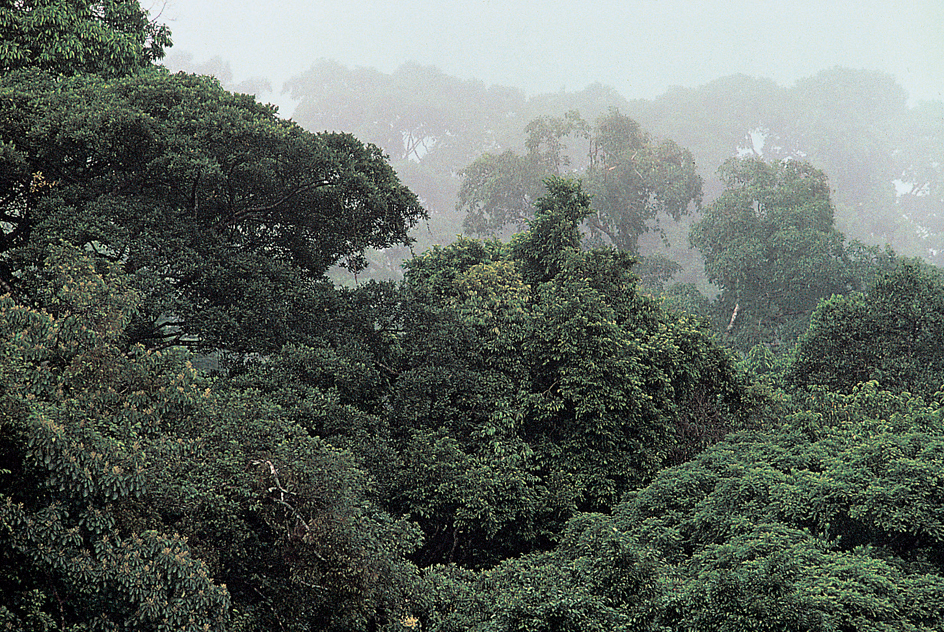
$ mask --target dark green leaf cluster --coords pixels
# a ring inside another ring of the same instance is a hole
[[[919,260],[900,259],[892,269],[878,276],[864,293],[833,297],[820,303],[812,317],[809,330],[802,335],[787,370],[787,378],[793,385],[819,385],[838,392],[849,392],[859,383],[876,380],[889,390],[910,392],[929,397],[944,387],[944,352],[941,345],[941,335],[944,330],[944,278],[941,271]]]
[[[171,46],[170,33],[167,27],[150,20],[147,12],[137,0],[117,0],[66,2],[51,0],[7,0],[0,4],[0,72],[7,73],[17,69],[30,67],[43,69],[57,75],[100,74],[113,77],[135,73],[149,68],[153,62],[164,57],[164,48]]]
[[[127,347],[125,336],[139,297],[131,288],[133,279],[113,266],[104,266],[71,247],[61,246],[45,261],[46,281],[42,294],[55,313],[19,306],[8,297],[0,299],[0,365],[2,375],[0,447],[0,620],[18,629],[30,621],[46,620],[59,629],[223,630],[228,629],[359,629],[402,613],[419,577],[406,557],[420,542],[416,526],[380,511],[371,498],[371,482],[351,455],[315,436],[273,398],[239,383],[215,386],[202,380],[184,355]],[[365,414],[340,404],[327,393],[306,402],[308,414],[322,418],[322,427],[350,427]]]
[[[323,328],[326,285],[322,273],[337,263],[359,270],[365,248],[410,243],[406,231],[426,214],[413,194],[401,184],[379,150],[342,133],[310,134],[247,96],[226,92],[212,78],[154,72],[118,79],[84,75],[66,79],[32,70],[6,74],[0,82],[0,210],[6,227],[0,237],[0,281],[26,299],[33,300],[33,272],[52,244],[63,238],[118,263],[135,278],[143,300],[134,328],[134,339],[148,345],[187,344],[239,353],[276,351],[285,343],[308,341]]]
[[[437,248],[407,263],[402,329],[391,388],[389,433],[402,467],[395,489],[395,511],[414,517],[425,530],[424,560],[480,564],[545,545],[575,508],[602,509],[617,501],[623,492],[647,480],[665,463],[684,460],[746,420],[751,401],[729,358],[697,322],[662,311],[654,300],[639,294],[630,256],[608,249],[583,251],[578,225],[592,210],[578,182],[552,178],[547,181],[548,195],[538,201],[530,230],[515,237],[509,245],[461,239],[446,248]]]
[[[229,616],[230,598],[225,588],[212,581],[205,562],[193,556],[186,540],[173,531],[135,528],[135,506],[148,496],[155,449],[168,438],[163,433],[164,425],[192,414],[194,394],[185,372],[173,376],[176,363],[139,349],[126,352],[119,343],[134,307],[135,296],[113,269],[99,275],[91,261],[68,249],[60,249],[45,263],[51,271],[48,293],[55,296],[56,316],[15,304],[8,296],[0,300],[0,354],[3,377],[0,461],[5,469],[0,480],[0,535],[4,570],[0,575],[3,598],[0,614],[11,627],[45,616],[60,629],[119,629],[127,626],[153,630],[223,630]]]

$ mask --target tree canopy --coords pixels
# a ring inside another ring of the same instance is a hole
[[[702,184],[687,149],[654,137],[610,106],[615,94],[601,87],[531,99],[408,64],[389,77],[318,64],[295,89],[330,88],[304,96],[305,115],[383,136],[395,158],[343,131],[309,133],[248,96],[231,94],[214,79],[155,68],[167,35],[134,3],[0,2],[0,430],[0,628],[15,630],[403,631],[694,630],[933,631],[944,627],[944,501],[941,482],[944,287],[940,270],[892,251],[843,241],[825,174],[787,146],[788,161],[766,162],[764,147],[821,125],[854,134],[862,123],[835,117],[828,104],[872,122],[902,114],[901,94],[869,73],[833,71],[808,82],[803,126],[749,129],[752,158],[725,162],[724,186],[691,231],[721,295],[711,301],[690,284],[653,296],[677,266],[649,254],[661,218],[680,219],[701,202]],[[335,286],[326,275],[333,266],[362,270],[368,249],[411,243],[410,229],[427,213],[393,167],[444,181],[488,147],[463,175],[471,226],[485,232],[519,220],[525,229],[506,242],[463,237],[410,258],[401,280]],[[926,135],[900,143],[922,157],[900,174],[916,209],[934,209],[936,108],[921,109]],[[774,85],[740,78],[712,85],[721,112],[767,116],[751,94],[780,94]],[[889,171],[881,141],[845,139],[837,153],[864,151],[848,173],[863,196],[883,190],[863,180]],[[524,135],[524,153],[508,152],[489,112]],[[463,112],[457,96],[486,92],[491,101]],[[593,126],[572,110],[579,101],[600,117]],[[801,139],[826,155],[837,145]],[[345,100],[361,95],[361,109],[345,110]]]
[[[574,110],[561,117],[539,117],[526,126],[526,154],[520,156],[510,151],[499,155],[484,154],[465,169],[463,183],[459,193],[459,207],[466,212],[465,229],[474,234],[494,234],[508,225],[523,225],[532,215],[531,207],[542,190],[541,181],[549,175],[563,175],[572,169],[582,175],[589,193],[593,196],[595,213],[587,224],[591,231],[621,251],[637,254],[639,236],[655,228],[654,222],[662,215],[678,219],[701,201],[701,178],[696,174],[691,154],[670,140],[656,142],[631,119],[615,109],[600,117],[593,129]],[[586,141],[587,150],[584,155],[566,142],[569,137]]]
[[[901,259],[890,270],[878,276],[865,292],[833,297],[820,303],[812,317],[810,327],[802,336],[787,370],[787,377],[794,384],[807,386],[818,385],[839,392],[849,392],[860,383],[876,379],[889,390],[906,391],[929,397],[944,387],[944,356],[941,349],[940,336],[944,326],[944,279],[940,270],[918,260]]]
[[[424,626],[434,630],[485,629],[538,631],[571,627],[592,630],[736,630],[805,631],[894,629],[931,632],[944,622],[940,478],[942,429],[940,404],[881,391],[873,382],[849,395],[822,393],[800,402],[768,431],[735,433],[687,463],[661,471],[648,486],[632,491],[608,514],[581,514],[572,518],[555,549],[505,561],[496,568],[463,575],[445,567],[429,570],[435,605],[424,613]]]
[[[408,307],[393,384],[391,431],[411,469],[436,462],[436,473],[409,471],[410,490],[399,508],[417,517],[427,530],[427,544],[454,553],[432,559],[482,561],[482,552],[513,545],[509,553],[541,546],[555,531],[554,523],[579,508],[604,508],[667,463],[686,459],[747,420],[752,402],[733,364],[697,322],[662,311],[656,301],[639,294],[630,256],[607,249],[583,251],[579,224],[591,211],[589,199],[577,182],[554,178],[547,181],[548,195],[538,201],[530,230],[516,236],[508,246],[463,239],[448,247],[433,250],[409,262],[405,279]],[[467,488],[484,490],[470,496]]]
[[[34,70],[6,74],[0,82],[0,138],[3,142],[0,193],[5,230],[0,241],[0,278],[12,291],[31,296],[31,272],[51,245],[63,239],[122,264],[144,295],[134,338],[153,346],[190,342],[209,348],[273,350],[318,331],[319,292],[325,270],[337,263],[359,270],[365,248],[409,243],[407,232],[425,213],[413,193],[401,184],[379,149],[341,133],[312,134],[276,116],[274,110],[246,96],[225,92],[213,78],[153,72],[114,80],[88,74],[64,79]]]
[[[153,21],[137,0],[104,0],[69,2],[58,0],[33,0],[25,1],[7,0],[0,4],[0,71],[6,73],[19,68],[36,67],[60,75],[94,73],[109,76],[127,75],[149,68],[153,62],[163,57],[165,48],[171,46],[170,33],[166,26]]]
[[[834,228],[834,211],[825,174],[806,163],[791,161],[768,163],[754,158],[730,159],[720,170],[727,189],[704,212],[702,218],[692,226],[691,241],[704,257],[706,274],[722,291],[717,303],[727,336],[738,338],[737,346],[747,348],[758,343],[791,345],[805,326],[806,320],[821,299],[853,289],[855,282],[846,255],[843,235]]]

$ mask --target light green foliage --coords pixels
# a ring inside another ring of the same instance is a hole
[[[613,524],[661,551],[675,569],[678,586],[667,602],[666,621],[690,630],[731,630],[938,629],[944,616],[942,560],[944,529],[940,477],[944,433],[939,406],[877,390],[872,383],[848,396],[819,392],[799,402],[780,428],[768,434],[735,434],[684,465],[663,471],[648,488],[632,493],[614,513]]]
[[[627,101],[610,88],[595,83],[576,93],[559,92],[528,97],[518,89],[451,77],[436,68],[407,63],[389,73],[345,67],[335,62],[322,60],[287,83],[290,91],[299,102],[291,117],[310,131],[345,130],[363,141],[377,144],[388,155],[402,181],[421,198],[430,215],[425,231],[414,234],[421,249],[451,242],[461,230],[464,212],[457,212],[458,173],[465,173],[463,180],[476,190],[474,196],[513,218],[516,228],[523,227],[517,220],[531,215],[531,206],[543,193],[543,166],[537,171],[529,154],[521,155],[525,148],[525,128],[530,121],[543,120],[553,129],[560,113],[578,110],[591,120],[613,107],[626,108]],[[371,254],[372,261],[380,264],[364,272],[369,276],[390,278],[399,276],[399,261],[414,254],[400,247]],[[570,147],[563,155],[581,167],[587,162],[586,143],[580,143],[579,152]],[[468,234],[490,234],[491,228],[479,224],[468,229]],[[507,178],[495,177],[490,162],[500,163]],[[516,199],[522,194],[528,196],[527,200]],[[486,152],[490,157],[477,161]]]
[[[836,208],[836,225],[846,236],[871,244],[890,244],[898,251],[940,263],[942,240],[942,195],[933,193],[941,179],[942,116],[940,100],[909,107],[907,94],[891,75],[877,71],[836,67],[783,87],[768,79],[739,75],[724,77],[695,88],[673,88],[651,101],[635,101],[629,113],[654,134],[671,138],[692,151],[704,181],[706,197],[713,198],[722,192],[723,183],[713,174],[730,157],[748,155],[770,161],[787,159],[809,162],[829,176]]]
[[[435,608],[422,617],[426,628],[440,632],[474,629],[502,632],[548,632],[561,630],[630,631],[661,631],[657,615],[663,590],[662,581],[663,565],[655,551],[610,526],[606,518],[597,514],[584,514],[572,520],[555,551],[505,561],[494,569],[480,572],[477,576],[464,575],[449,567],[434,567],[426,577],[433,591]]]
[[[891,269],[878,276],[864,294],[836,296],[822,302],[814,312],[809,330],[803,334],[787,371],[787,380],[796,385],[820,385],[836,391],[848,392],[859,383],[877,379],[885,388],[931,396],[944,386],[944,355],[941,348],[941,333],[944,329],[944,279],[940,270],[918,260],[900,259]]]
[[[62,75],[97,73],[109,76],[132,74],[146,68],[164,56],[164,48],[171,46],[170,33],[166,27],[153,22],[137,0],[117,0],[66,2],[59,0],[7,0],[0,4],[0,69],[4,74],[22,67],[36,67]]]
[[[638,253],[638,240],[644,234],[655,229],[665,240],[665,234],[657,227],[660,218],[678,221],[702,202],[702,179],[696,172],[692,153],[670,140],[655,141],[632,119],[614,110],[598,120],[591,149],[590,164],[586,174],[588,191],[593,196],[597,222],[590,222],[591,229],[604,236],[617,250]]]
[[[808,164],[794,161],[768,163],[755,159],[731,159],[722,168],[722,177],[727,187],[724,193],[704,211],[703,217],[692,226],[691,241],[703,255],[707,277],[723,291],[716,302],[717,318],[729,344],[745,350],[758,343],[777,346],[792,344],[806,324],[809,315],[822,298],[851,290],[854,282],[843,245],[843,236],[833,227],[833,208],[825,175]]]
[[[509,149],[500,154],[483,154],[462,170],[462,183],[458,193],[458,208],[464,212],[463,229],[467,234],[484,235],[499,233],[508,225],[517,228],[523,227],[530,216],[533,205],[544,193],[542,178],[546,173],[545,167],[531,153],[521,156]]]
[[[10,227],[0,240],[0,279],[22,295],[30,296],[30,275],[19,273],[44,257],[48,244],[63,239],[94,250],[103,258],[122,262],[142,294],[142,310],[133,328],[134,339],[153,347],[185,343],[237,352],[278,350],[286,342],[308,343],[323,330],[330,291],[322,276],[336,262],[359,270],[365,248],[410,243],[406,231],[425,214],[414,195],[400,183],[379,149],[341,133],[312,135],[247,96],[228,93],[207,77],[152,73],[110,81],[90,75],[61,80],[35,71],[7,74],[0,84],[0,124],[3,213]]]

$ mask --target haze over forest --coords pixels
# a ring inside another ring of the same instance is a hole
[[[258,3],[227,3],[225,10],[211,0],[169,0],[162,6],[150,7],[173,31],[171,57],[188,52],[199,65],[217,56],[230,64],[236,83],[258,76],[269,80],[274,90],[259,98],[286,105],[280,86],[324,57],[352,67],[370,67],[389,73],[407,61],[434,66],[452,76],[519,88],[530,94],[580,89],[597,82],[610,86],[627,99],[654,98],[672,86],[696,87],[723,76],[740,73],[769,78],[785,86],[834,66],[870,69],[892,74],[914,102],[942,99],[944,56],[940,35],[944,6],[935,0],[918,0],[904,4],[877,0],[767,2],[702,0],[634,0],[627,2],[592,2],[580,6],[532,1],[442,3],[431,0],[346,2],[335,0],[281,2],[275,7]],[[282,115],[289,116],[292,109],[283,107]]]
[[[944,249],[940,203],[930,204],[927,186],[939,173],[931,140],[942,125],[939,109],[944,81],[944,52],[934,30],[944,19],[939,2],[915,2],[904,12],[885,2],[780,3],[652,1],[596,3],[578,10],[548,8],[542,3],[473,2],[454,7],[434,2],[282,3],[277,11],[253,5],[220,11],[207,2],[168,2],[160,13],[172,30],[175,43],[164,63],[169,69],[216,75],[227,89],[256,95],[311,131],[348,131],[386,151],[404,182],[417,193],[432,216],[425,229],[415,231],[418,252],[434,243],[449,243],[462,229],[463,212],[456,210],[460,172],[482,153],[524,149],[526,125],[537,116],[559,117],[574,109],[589,123],[612,107],[630,116],[656,138],[668,138],[692,150],[708,203],[722,189],[716,170],[727,157],[751,154],[770,160],[789,158],[808,160],[827,173],[838,208],[836,226],[851,238],[935,260]],[[668,225],[668,257],[683,265],[676,281],[694,281],[706,288],[697,257],[687,246],[688,222]],[[397,277],[404,252],[373,259]],[[572,138],[568,150],[579,164],[585,153]],[[651,235],[642,244],[651,251],[663,248]]]

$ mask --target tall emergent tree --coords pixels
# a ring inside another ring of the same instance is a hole
[[[133,339],[154,346],[186,343],[238,351],[279,349],[286,342],[303,340],[323,330],[326,319],[322,274],[336,262],[358,270],[364,248],[410,242],[406,231],[425,215],[414,194],[401,184],[380,150],[341,133],[310,134],[250,97],[225,92],[213,78],[152,72],[109,80],[93,75],[59,78],[35,69],[7,73],[0,80],[0,208],[4,228],[0,237],[0,282],[19,296],[32,296],[32,273],[51,245],[63,239],[123,265],[143,294],[142,309],[135,323]]]
[[[752,158],[727,160],[720,172],[727,189],[709,206],[691,231],[691,242],[703,255],[708,279],[722,289],[717,302],[719,318],[728,338],[734,345],[745,349],[760,342],[776,345],[793,342],[805,326],[808,317],[822,298],[851,291],[854,282],[844,249],[843,236],[833,225],[834,212],[826,176],[809,164],[791,160],[771,163]]]
[[[667,216],[677,220],[700,203],[702,182],[690,153],[670,140],[656,141],[633,120],[614,109],[599,119],[593,128],[574,111],[560,118],[540,117],[527,126],[526,154],[520,155],[510,151],[497,155],[485,154],[466,168],[459,196],[459,207],[466,212],[465,229],[474,234],[494,234],[508,225],[523,225],[532,215],[532,205],[543,190],[542,181],[546,176],[577,175],[584,178],[587,192],[592,195],[596,213],[588,219],[588,227],[595,235],[622,251],[638,255],[638,239],[646,232],[657,229],[658,217]],[[586,155],[567,144],[568,137],[587,141]]]

